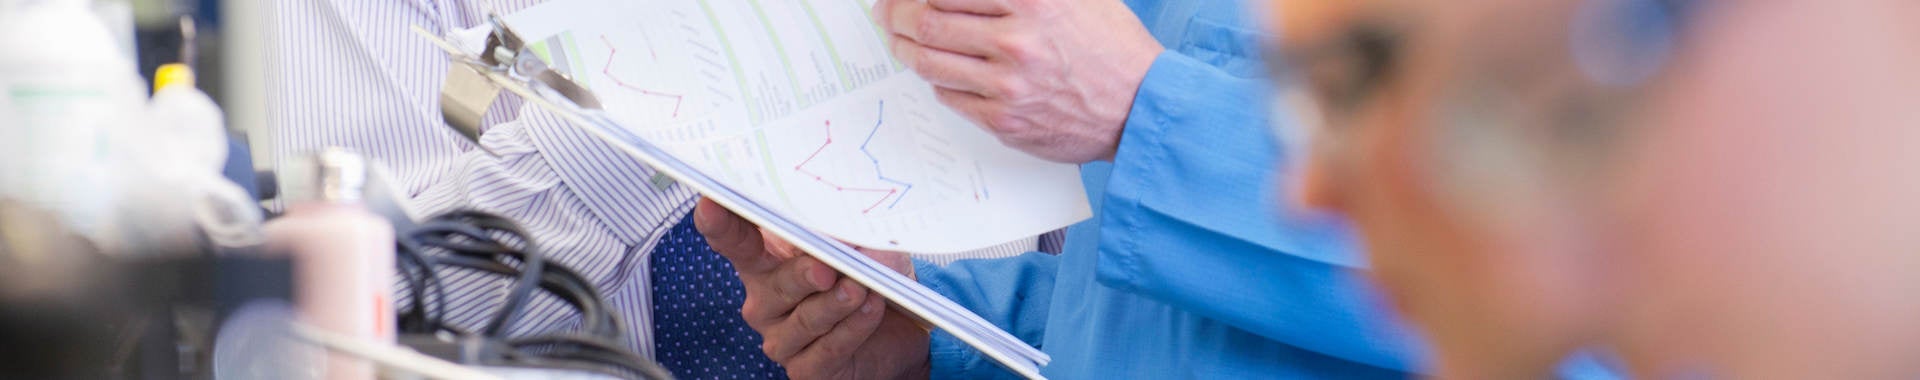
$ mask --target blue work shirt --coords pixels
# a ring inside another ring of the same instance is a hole
[[[1096,217],[1070,228],[1064,255],[1033,253],[1005,259],[963,260],[943,268],[924,263],[916,265],[921,282],[1052,355],[1042,374],[1055,378],[1403,378],[1423,367],[1422,345],[1385,308],[1381,298],[1359,274],[1365,263],[1343,225],[1285,216],[1271,191],[1280,148],[1269,132],[1268,89],[1258,52],[1263,38],[1241,1],[1134,1],[1127,2],[1166,49],[1156,60],[1139,88],[1114,161],[1083,165],[1083,177]],[[933,378],[1004,378],[1014,376],[952,336],[935,331],[929,350]],[[1589,359],[1570,364],[1562,374],[1575,378],[1607,377],[1605,370]]]

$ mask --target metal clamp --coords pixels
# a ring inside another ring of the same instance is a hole
[[[524,39],[497,14],[490,14],[487,19],[493,30],[488,36],[483,50],[475,57],[449,51],[451,64],[444,82],[440,96],[443,121],[477,146],[480,141],[482,120],[502,91],[493,74],[551,90],[583,109],[601,109],[600,101],[585,88],[563,74],[551,69],[531,51]]]

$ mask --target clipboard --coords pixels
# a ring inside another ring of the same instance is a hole
[[[596,96],[566,76],[550,69],[528,49],[527,43],[496,14],[488,15],[492,30],[480,55],[470,54],[416,25],[413,30],[447,51],[452,62],[441,96],[443,117],[451,126],[478,144],[480,119],[502,90],[511,92],[607,142],[650,167],[777,236],[890,301],[891,307],[917,318],[925,325],[946,331],[1014,373],[1030,379],[1043,379],[1039,372],[1049,362],[1051,357],[934,291],[872,259],[836,239],[812,231],[780,211],[757,202],[644,139],[607,116]]]

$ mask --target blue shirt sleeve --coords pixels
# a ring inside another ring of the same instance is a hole
[[[919,282],[963,306],[1027,343],[1039,347],[1043,337],[1059,262],[1058,256],[1041,253],[1029,253],[1018,256],[994,259],[959,260],[944,268],[916,259],[915,268]],[[932,335],[929,348],[932,377],[936,379],[1014,379],[1019,378],[950,334],[937,330]]]
[[[1378,297],[1356,273],[1362,264],[1342,226],[1331,222],[1291,218],[1271,190],[1280,155],[1267,120],[1266,79],[1236,76],[1192,57],[1168,50],[1158,58],[1142,84],[1125,128],[1101,209],[1098,280],[1104,285],[1133,292],[1283,343],[1348,360],[1392,369],[1415,370],[1412,339],[1386,312]]]

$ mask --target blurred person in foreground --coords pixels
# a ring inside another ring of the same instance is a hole
[[[1465,2],[1332,2],[1280,0],[1273,9],[1285,63],[1274,69],[1304,85],[1323,126],[1302,139],[1311,143],[1293,199],[1350,216],[1365,238],[1375,275],[1399,308],[1436,346],[1438,378],[1510,379],[1545,377],[1555,360],[1580,345],[1604,344],[1636,378],[1826,379],[1915,378],[1920,370],[1920,254],[1920,148],[1920,43],[1919,5],[1901,1],[1582,1],[1484,0]]]
[[[1056,378],[1404,378],[1423,369],[1419,347],[1379,308],[1377,296],[1351,275],[1361,262],[1340,226],[1324,221],[1276,218],[1261,211],[1269,170],[1280,149],[1267,135],[1267,113],[1258,101],[1267,91],[1259,53],[1260,29],[1241,1],[882,0],[874,12],[892,37],[894,55],[933,84],[942,101],[1014,147],[1045,159],[1080,164],[1096,216],[1070,229],[1063,255],[1032,253],[1012,258],[960,261],[944,268],[912,263],[894,254],[871,253],[1053,357],[1041,373]],[[1014,376],[946,333],[927,331],[856,284],[724,210],[704,201],[694,217],[717,251],[733,261],[747,287],[746,321],[766,337],[765,351],[797,378],[1004,378]],[[1587,362],[1566,373],[1577,378],[1605,375]]]

